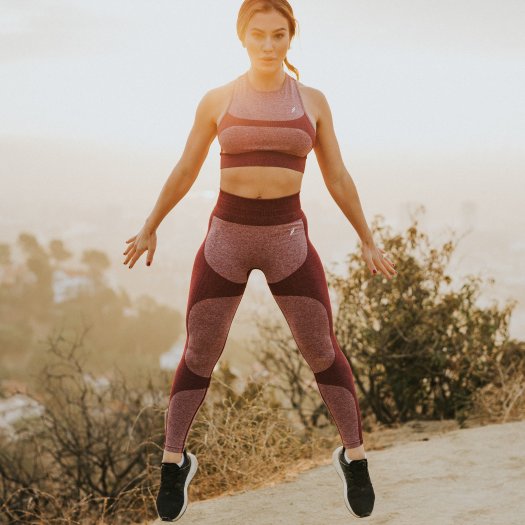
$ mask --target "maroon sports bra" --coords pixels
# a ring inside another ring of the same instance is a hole
[[[305,111],[296,79],[285,73],[285,79],[280,89],[271,91],[259,91],[251,86],[246,72],[235,79],[232,96],[227,110],[217,126],[217,135],[221,150],[220,168],[251,166],[272,166],[289,168],[304,173],[307,155],[316,145],[316,129]]]

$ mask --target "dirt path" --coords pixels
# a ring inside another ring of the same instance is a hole
[[[404,443],[382,450],[368,450],[369,467],[376,494],[374,513],[371,517],[359,520],[350,514],[343,503],[341,482],[331,463],[331,458],[327,458],[327,464],[302,473],[293,481],[238,494],[189,504],[185,514],[177,523],[184,525],[337,525],[355,522],[400,525],[519,525],[525,523],[525,421],[450,431],[445,434],[431,436],[424,440]]]

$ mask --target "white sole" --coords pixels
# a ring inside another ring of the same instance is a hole
[[[350,513],[357,518],[368,517],[370,516],[359,516],[355,514],[350,505],[347,498],[347,484],[345,476],[341,467],[339,459],[339,455],[343,448],[342,445],[335,449],[332,455],[332,462],[336,471],[343,482],[343,498],[346,506]]]
[[[197,470],[198,466],[198,462],[196,456],[190,452],[187,452],[188,457],[191,459],[191,463],[190,470],[187,477],[185,481],[184,490],[184,503],[179,513],[176,517],[171,520],[163,520],[159,517],[162,521],[167,521],[172,522],[176,521],[181,518],[185,511],[187,507],[188,503],[188,495],[187,493],[189,484],[194,476]]]

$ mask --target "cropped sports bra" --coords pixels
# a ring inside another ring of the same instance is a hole
[[[235,79],[232,96],[227,110],[217,126],[217,135],[221,150],[220,168],[251,166],[272,166],[289,168],[304,173],[307,155],[316,145],[316,131],[313,123],[305,112],[297,81],[285,72],[285,79],[280,89],[271,91],[259,91],[252,87],[246,72]]]

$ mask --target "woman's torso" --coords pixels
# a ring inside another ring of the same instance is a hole
[[[275,198],[300,192],[303,173],[295,169],[278,166],[262,166],[248,165],[239,167],[223,167],[220,171],[220,188],[224,191],[241,196],[251,198]],[[309,122],[313,129],[314,135],[317,128],[317,115],[315,104],[308,88],[304,86],[293,78],[289,76],[288,80],[295,83],[300,94],[300,103]],[[220,88],[217,113],[214,117],[216,125],[219,125],[230,107],[234,93],[234,84],[240,77]],[[239,96],[238,90],[235,96]],[[244,76],[243,80],[247,82]]]

